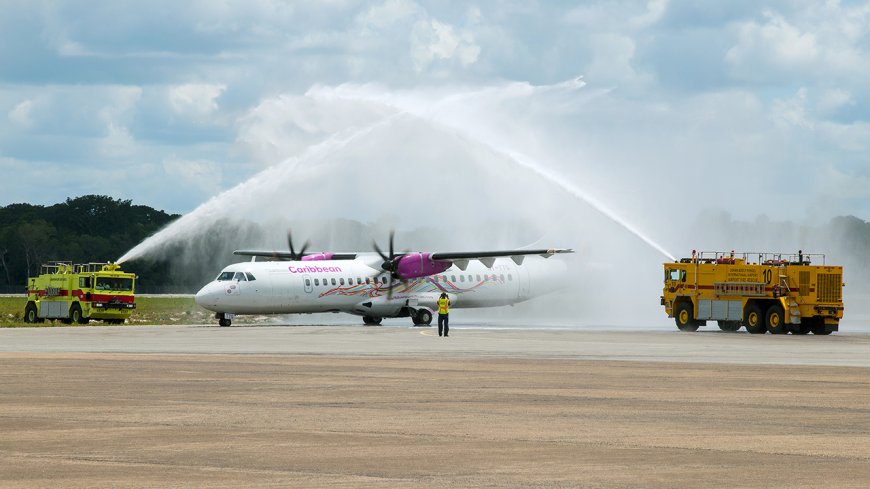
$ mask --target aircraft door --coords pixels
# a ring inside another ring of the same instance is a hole
[[[520,265],[515,269],[517,270],[518,288],[518,299],[522,300],[530,297],[531,292],[530,289],[530,279],[529,275],[528,268]]]
[[[303,278],[304,289],[306,293],[312,293],[313,290],[312,279],[309,275],[304,275]]]

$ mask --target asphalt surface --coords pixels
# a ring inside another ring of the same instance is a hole
[[[0,329],[0,352],[74,352],[238,354],[360,355],[416,356],[421,355],[444,355],[469,357],[558,358],[601,360],[792,365],[822,365],[870,367],[870,333],[833,334],[828,336],[750,335],[744,332],[728,333],[710,329],[693,333],[673,331],[587,331],[576,329],[551,329],[543,330],[516,328],[496,329],[452,328],[450,338],[438,338],[436,328],[337,326],[246,326],[225,328],[193,325],[189,326],[116,326]]]

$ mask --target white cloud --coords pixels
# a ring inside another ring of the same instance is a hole
[[[421,71],[437,60],[446,60],[457,59],[462,66],[467,66],[476,62],[481,51],[480,46],[476,44],[474,37],[470,32],[459,32],[450,25],[432,19],[427,21],[420,21],[416,23],[411,34],[411,51],[417,70]]]
[[[190,160],[179,158],[173,155],[163,161],[163,167],[167,175],[171,177],[175,181],[174,186],[191,187],[206,195],[210,195],[220,190],[220,186],[222,179],[222,170],[220,165],[212,161],[206,160]]]
[[[425,15],[425,13],[421,7],[413,1],[405,0],[385,0],[385,1],[371,7],[357,17],[357,22],[367,27],[371,27],[377,29],[381,29],[403,23],[415,17]]]
[[[643,14],[633,17],[630,21],[631,24],[637,27],[648,27],[658,22],[664,15],[668,6],[669,0],[649,0],[646,6],[646,10]]]
[[[208,84],[197,84],[191,83],[175,86],[169,89],[168,96],[171,107],[177,114],[186,116],[195,120],[199,120],[209,116],[218,110],[217,98],[225,91],[226,85]]]
[[[8,119],[16,125],[22,128],[31,128],[34,124],[32,117],[32,113],[34,105],[32,100],[28,99],[16,105],[8,114]]]
[[[802,30],[788,22],[782,15],[769,11],[764,14],[766,21],[762,24],[752,21],[743,23],[738,29],[737,44],[728,50],[725,57],[726,61],[739,70],[746,71],[757,69],[765,70],[765,65],[791,69],[809,69],[819,56],[820,50],[816,35]]]
[[[817,109],[821,112],[826,113],[835,111],[845,106],[851,105],[855,105],[855,99],[850,91],[842,89],[829,89],[824,91],[817,104]]]

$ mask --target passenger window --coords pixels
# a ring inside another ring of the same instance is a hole
[[[331,279],[331,283],[333,286],[337,285],[337,282],[335,278],[333,278]]]
[[[319,286],[319,279],[315,278],[314,280],[314,284],[315,286]]]
[[[476,276],[476,280],[479,282],[481,281],[481,277],[478,273]]]
[[[500,281],[504,282],[505,280],[505,278],[503,274],[501,274],[500,277]]]
[[[371,278],[367,277],[365,279],[365,284],[368,285],[370,284],[370,279]]]
[[[508,281],[512,281],[512,274],[508,274]]]
[[[456,278],[455,275],[451,275],[451,282],[456,282]]]
[[[252,273],[248,272],[245,273],[248,281],[252,281],[256,280]]]
[[[307,287],[311,286],[311,280],[306,278],[305,281],[305,286]]]
[[[460,275],[460,282],[465,282],[465,276]]]
[[[362,279],[358,277],[357,278],[357,285],[361,285],[362,283]]]
[[[344,285],[345,281],[344,283],[344,278],[340,278],[339,280],[339,284],[342,285]]]

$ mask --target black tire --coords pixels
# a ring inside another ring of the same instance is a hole
[[[227,327],[231,326],[231,320],[222,318],[223,319],[219,319],[219,326],[223,327]]]
[[[811,330],[814,335],[830,335],[832,331],[827,331],[823,319],[819,318],[819,320],[813,323],[811,327]]]
[[[769,307],[765,315],[765,326],[768,332],[772,334],[788,334],[788,327],[785,323],[784,316],[784,308],[779,304],[774,304]]]
[[[743,324],[750,334],[763,334],[767,332],[765,325],[764,316],[761,309],[758,305],[753,303],[747,306],[745,310]]]
[[[698,322],[694,319],[693,306],[690,302],[683,301],[676,305],[674,314],[676,325],[680,331],[689,332],[697,331],[699,327]]]
[[[80,305],[76,304],[73,304],[70,309],[70,323],[75,324],[87,324],[88,320],[82,316],[82,311]]]
[[[364,324],[369,325],[375,326],[381,324],[382,318],[378,317],[370,316],[363,316],[363,318]]]
[[[24,317],[24,323],[36,323],[38,320],[38,312],[35,303],[30,302],[25,306]]]
[[[723,331],[731,332],[735,332],[740,329],[742,325],[740,321],[718,321],[719,328]]]
[[[426,309],[419,309],[415,314],[413,319],[414,325],[430,325],[432,321],[432,316],[431,312]]]
[[[811,330],[811,326],[806,324],[801,324],[797,325],[792,331],[793,334],[798,335],[804,335],[808,334]]]

